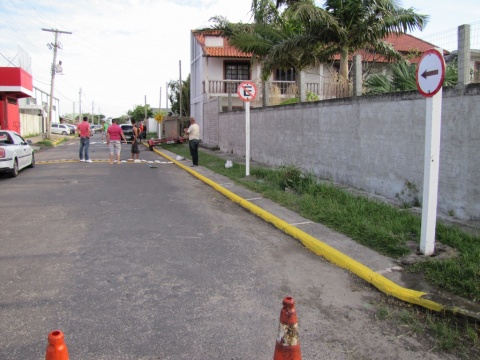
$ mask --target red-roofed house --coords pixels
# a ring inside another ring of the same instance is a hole
[[[273,72],[271,78],[268,82],[268,88],[264,90],[260,79],[260,64],[252,59],[251,54],[244,53],[229,44],[227,40],[223,38],[220,31],[213,29],[193,30],[191,34],[190,111],[191,116],[195,117],[201,128],[203,124],[203,102],[217,96],[220,100],[220,111],[230,108],[243,108],[243,103],[237,94],[237,88],[240,83],[247,80],[257,83],[258,94],[255,100],[250,103],[252,107],[262,106],[264,96],[268,98],[264,103],[271,105],[275,105],[288,98],[296,96],[297,90],[296,80],[298,75],[307,92],[316,95],[321,99],[350,96],[347,86],[347,93],[339,94],[339,85],[336,80],[339,66],[339,56],[331,63],[327,63],[307,69],[297,75],[293,69],[285,71],[279,69]],[[424,52],[436,46],[413,36],[404,34],[399,36],[390,36],[385,39],[412,63],[417,63]],[[378,73],[388,74],[388,66],[391,62],[380,55],[366,49],[351,55],[361,54],[362,58],[363,77]]]

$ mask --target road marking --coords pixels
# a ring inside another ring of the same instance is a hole
[[[56,159],[58,160],[53,160],[37,161],[34,163],[40,165],[45,164],[66,163],[83,163],[78,160],[74,159]],[[146,161],[138,161],[136,162],[132,160],[134,159],[131,159],[127,160],[121,160],[122,163],[135,164],[145,164],[149,163],[145,160]],[[109,159],[91,159],[93,164],[94,163],[109,163]],[[156,164],[173,164],[173,162],[159,162],[155,161]],[[149,162],[152,163],[154,162]]]

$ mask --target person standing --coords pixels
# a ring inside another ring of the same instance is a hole
[[[110,153],[110,164],[113,164],[114,154],[117,160],[117,164],[121,164],[120,158],[121,146],[121,138],[127,143],[127,141],[125,137],[121,127],[117,123],[117,119],[112,119],[112,125],[108,127],[107,134],[107,145],[109,145]]]
[[[191,167],[197,167],[198,165],[198,158],[199,134],[199,130],[200,130],[198,125],[193,117],[191,117],[190,120],[190,125],[189,127],[184,129],[185,134],[188,134],[189,140],[189,146],[190,152],[192,159],[192,163]]]
[[[133,132],[134,138],[132,142],[131,151],[132,159],[139,159],[139,155],[140,151],[138,145],[139,145],[141,141],[140,136],[140,131],[138,127],[136,125],[136,121],[133,119],[131,119],[131,123],[133,127]]]
[[[79,154],[80,162],[84,162],[91,163],[92,161],[89,157],[89,149],[90,129],[90,125],[88,122],[88,117],[84,115],[82,123],[80,123],[77,127],[77,132],[79,133],[80,139],[80,147]]]
[[[139,132],[139,139],[142,139],[144,130],[144,126],[142,122],[140,122],[139,129],[138,128]]]
[[[102,132],[102,143],[104,139],[104,137],[106,138],[107,131],[109,126],[108,122],[104,120],[102,127],[103,127]]]

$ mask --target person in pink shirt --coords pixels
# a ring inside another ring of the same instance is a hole
[[[80,139],[80,144],[79,157],[81,162],[85,162],[90,163],[92,162],[89,157],[89,149],[90,129],[90,125],[88,122],[88,117],[84,116],[83,119],[82,123],[80,123],[77,127],[77,132],[79,133]]]
[[[121,164],[120,158],[121,146],[121,138],[127,143],[127,141],[120,126],[117,123],[117,119],[112,119],[112,125],[108,127],[107,134],[107,144],[109,145],[110,153],[110,164],[113,164],[113,158],[115,153],[117,160],[117,164]]]

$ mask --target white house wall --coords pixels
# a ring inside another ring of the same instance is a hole
[[[203,52],[201,47],[192,34],[191,37],[190,76],[190,116],[194,117],[200,127],[200,135],[203,139],[203,104],[204,100],[203,87],[203,81],[206,77],[206,59],[203,55]]]

